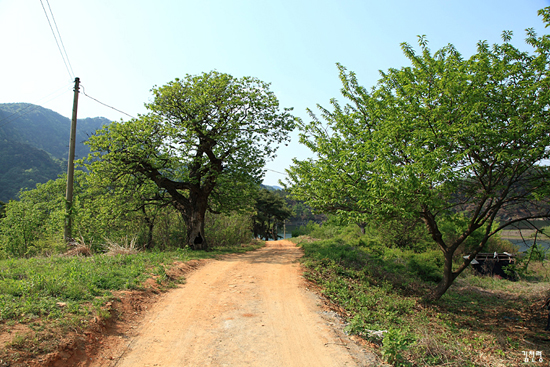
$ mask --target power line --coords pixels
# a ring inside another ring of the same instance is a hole
[[[67,53],[60,33],[55,20],[52,9],[51,8],[49,2],[49,0],[46,0],[48,7],[58,35],[59,35],[59,39],[61,43],[63,50],[64,54],[65,54],[68,65],[72,75],[72,79],[74,79],[74,73]]]
[[[127,113],[116,108],[106,104],[86,94],[84,90],[82,91],[83,95],[89,98],[102,105],[112,109],[118,112],[130,117],[131,118],[135,118],[135,117]],[[83,87],[82,84],[81,86]]]
[[[36,103],[30,104],[16,111],[11,114],[0,119],[0,128],[1,128],[12,122],[13,122],[27,114],[32,112],[41,106],[38,104],[44,104],[58,98],[67,92],[67,87],[70,85],[66,85],[61,87],[35,102]],[[130,117],[135,119],[135,117],[111,106],[104,103],[90,96],[85,93],[83,85],[81,83],[82,90],[83,88],[82,94],[98,103]],[[46,100],[45,99],[53,95],[55,95],[51,98]],[[1,123],[5,121],[5,123]],[[69,84],[72,85],[72,83]]]
[[[58,38],[60,39],[62,44],[61,36],[58,29],[58,35],[57,37],[55,33],[51,23],[47,12],[43,4],[42,0],[40,0],[43,9],[54,38],[59,51],[62,57],[63,61],[71,79],[74,79],[74,75],[72,72],[72,68],[68,68],[70,64],[68,58],[65,51],[64,55],[62,51],[57,38],[60,37]],[[50,10],[51,15],[54,22],[55,24],[55,18],[54,20],[53,12],[51,12],[51,8],[49,4],[48,0],[46,0],[47,3]],[[57,26],[56,24],[56,28],[57,30]]]
[[[287,176],[289,175],[286,173],[284,173],[277,171],[266,168],[265,168],[266,170],[277,173]]]

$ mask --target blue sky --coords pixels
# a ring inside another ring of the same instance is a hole
[[[308,120],[306,108],[314,109],[317,104],[327,106],[332,97],[340,98],[337,62],[356,72],[362,85],[371,88],[379,78],[379,70],[409,65],[399,45],[406,42],[416,45],[417,35],[426,35],[433,51],[451,42],[465,57],[474,53],[477,41],[499,42],[502,30],[513,30],[513,44],[528,50],[523,41],[526,27],[534,27],[540,35],[547,32],[536,11],[550,4],[550,0],[477,0],[447,1],[443,0],[327,1],[285,0],[273,1],[251,0],[163,0],[153,1],[131,0],[48,0],[75,75],[80,78],[87,94],[133,116],[145,112],[143,104],[151,99],[150,89],[182,76],[215,69],[237,77],[252,76],[269,83],[284,107],[294,107],[295,116]],[[72,79],[65,67],[39,1],[0,0],[0,44],[2,48],[0,62],[0,103],[17,102],[36,103],[69,117],[72,109]],[[272,171],[284,172],[294,157],[301,159],[309,156],[308,150],[299,144],[296,132],[292,144],[279,150],[278,157],[267,165],[266,184],[274,185],[285,176]],[[79,103],[79,118],[103,116],[113,120],[129,118],[81,95]]]

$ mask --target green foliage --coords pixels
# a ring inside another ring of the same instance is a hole
[[[506,252],[514,254],[519,254],[519,246],[515,245],[511,242],[500,237],[498,233],[496,235],[490,238],[487,242],[482,251],[492,253],[497,252],[501,253]]]
[[[388,247],[397,247],[406,250],[412,250],[416,252],[422,252],[434,247],[423,223],[417,219],[403,218],[390,218],[386,220],[375,220],[365,224],[365,233],[368,233],[370,237],[375,237],[381,243]]]
[[[21,191],[19,201],[10,201],[5,207],[5,217],[0,222],[0,250],[6,256],[15,257],[32,256],[55,252],[62,246],[62,233],[65,214],[65,202],[64,198],[65,186],[65,180],[59,179],[42,184],[38,184],[36,190]],[[75,174],[75,192],[79,192],[82,172]]]
[[[316,157],[301,161],[296,160],[290,170],[288,183],[292,194],[317,209],[338,214],[351,222],[374,222],[397,218],[408,221],[421,220],[426,226],[432,240],[442,251],[448,264],[441,283],[430,296],[433,300],[441,296],[467,264],[457,268],[451,273],[453,257],[459,247],[474,254],[482,250],[489,239],[510,222],[493,227],[498,214],[504,211],[509,213],[528,202],[532,209],[527,217],[546,217],[550,184],[550,169],[541,163],[550,157],[550,116],[545,112],[550,100],[549,73],[550,57],[550,36],[539,37],[529,28],[525,42],[532,47],[533,53],[523,52],[511,45],[508,32],[503,35],[504,43],[490,46],[485,42],[479,42],[476,54],[465,60],[451,44],[432,54],[424,37],[419,38],[420,53],[408,44],[401,45],[412,66],[382,72],[380,82],[370,90],[360,85],[355,74],[339,65],[342,93],[349,103],[341,106],[335,99],[331,100],[332,111],[319,106],[322,121],[310,111],[312,122],[302,125],[301,142],[311,149]]]
[[[298,220],[304,223],[308,223],[310,221],[314,220],[315,216],[312,211],[310,207],[299,201],[296,201],[292,206],[293,218],[294,220]]]
[[[59,160],[51,156],[46,152],[36,148],[28,144],[14,141],[0,140],[0,200],[5,200],[16,199],[18,194],[21,189],[30,189],[35,188],[37,183],[44,183],[52,179],[56,179],[59,174],[66,170],[67,165],[66,161]]]
[[[442,276],[441,276],[443,265],[443,259],[440,252],[434,251],[429,251],[429,252],[417,254],[411,254],[407,264],[410,270],[418,275],[423,281],[428,282],[432,282],[436,283],[441,281]]]
[[[414,341],[414,338],[407,328],[390,328],[383,338],[382,356],[390,363],[394,366],[410,366],[412,363],[407,362],[402,355],[402,352],[407,350]]]
[[[304,227],[304,225],[297,227],[296,228],[292,230],[292,237],[296,237],[304,235],[308,235],[314,231],[315,229],[319,228],[319,224],[316,223],[312,221],[309,221]]]
[[[131,177],[141,184],[151,184],[157,186],[156,194],[145,199],[159,199],[169,203],[180,212],[185,221],[187,229],[187,245],[193,248],[208,248],[204,233],[205,211],[227,212],[247,207],[250,203],[246,199],[260,183],[266,161],[274,157],[279,144],[287,141],[289,132],[295,127],[295,120],[290,114],[290,108],[280,111],[278,101],[268,84],[251,77],[235,78],[227,74],[213,71],[194,76],[188,75],[183,79],[177,79],[164,86],[153,88],[154,101],[146,105],[150,113],[125,122],[114,123],[99,131],[89,139],[88,144],[93,152],[89,158],[88,168],[97,175],[115,181],[123,177]]]
[[[253,225],[254,237],[259,237],[266,240],[271,239],[278,240],[277,228],[282,225],[284,220],[288,219],[292,215],[292,211],[287,206],[284,200],[274,192],[266,189],[260,189],[257,193],[254,206],[256,213],[253,217]]]
[[[533,272],[529,269],[529,265],[533,263],[538,263],[543,264],[548,254],[548,250],[546,249],[535,241],[529,248],[526,252],[519,256],[515,258],[515,263],[507,266],[503,268],[504,272],[513,279],[525,279],[529,277]]]
[[[468,272],[459,277],[460,287],[452,287],[436,304],[425,304],[420,297],[441,277],[443,262],[441,251],[429,250],[424,254],[397,247],[389,248],[375,237],[368,234],[346,239],[340,236],[332,239],[316,240],[306,237],[292,239],[304,248],[303,265],[307,268],[305,276],[319,285],[323,294],[339,309],[346,322],[348,331],[366,338],[379,347],[378,351],[391,365],[406,366],[444,366],[487,365],[489,360],[512,365],[521,357],[521,348],[528,348],[532,341],[525,341],[526,335],[519,332],[504,339],[509,327],[508,322],[501,322],[509,315],[516,324],[531,328],[541,327],[547,321],[532,309],[533,300],[540,298],[541,290],[547,290],[548,268],[537,263],[537,276],[528,281],[513,282],[502,279],[474,276]],[[539,345],[544,345],[544,334],[540,334]]]
[[[61,301],[66,302],[70,305],[76,302],[93,300],[95,297],[108,295],[110,290],[127,289],[136,289],[146,277],[146,270],[148,265],[143,255],[119,256],[115,257],[69,258],[54,257],[50,258],[13,259],[0,262],[1,275],[0,280],[0,315],[3,320],[29,315],[60,317],[64,310],[59,308],[56,303]]]
[[[160,233],[159,219],[167,217],[177,222],[170,226],[172,231],[182,221],[178,217],[169,215],[173,210],[163,198],[158,196],[158,190],[154,184],[147,182],[142,182],[130,176],[126,176],[113,181],[98,173],[92,173],[86,176],[86,190],[74,200],[73,207],[73,236],[82,239],[96,250],[101,250],[100,244],[105,242],[105,238],[116,239],[127,237],[137,237],[140,245],[147,248],[154,247],[156,238],[166,238],[166,233]],[[168,240],[167,245],[174,242]]]
[[[252,229],[253,217],[248,213],[233,212],[233,213],[209,215],[206,220],[205,229],[207,240],[212,247],[222,247],[233,246],[248,243],[253,237]]]
[[[375,248],[383,252],[388,249],[379,244],[372,243],[367,247],[364,242],[355,242],[363,246],[350,246],[340,237],[335,239],[301,243],[304,249],[305,255],[304,265],[308,268],[306,277],[316,280],[323,288],[324,295],[331,300],[345,309],[346,313],[350,315],[347,328],[350,332],[364,336],[378,343],[379,337],[372,333],[379,330],[386,330],[394,325],[404,324],[412,311],[416,302],[405,294],[405,290],[410,288],[411,280],[417,278],[403,263],[402,258],[396,258],[395,254],[376,253]],[[404,281],[408,277],[409,286]],[[398,278],[403,282],[394,282]]]
[[[13,114],[18,114],[17,121],[7,124],[0,129],[0,142],[4,140],[12,142],[26,143],[35,148],[44,151],[58,159],[66,159],[68,155],[68,147],[70,119],[59,114],[51,110],[38,106],[26,103],[8,103],[4,104],[0,104],[0,118],[6,118]],[[79,119],[77,123],[78,127],[76,134],[76,158],[85,157],[89,151],[85,145],[80,143],[88,138],[89,135],[102,126],[110,122],[108,119],[100,117],[93,118]]]
[[[124,190],[125,185],[106,187],[102,187],[95,175],[77,171],[75,177],[73,212],[73,228],[75,236],[81,242],[85,243],[94,252],[104,252],[106,241],[122,242],[126,238],[134,238],[138,248],[147,248],[168,249],[176,247],[184,247],[186,236],[185,224],[180,214],[173,207],[162,205],[163,201],[147,203],[143,200],[151,186],[134,186],[133,190]],[[5,205],[5,217],[0,219],[0,258],[27,257],[60,253],[66,250],[63,235],[65,212],[65,179],[61,178],[57,180],[38,185],[36,189],[21,192],[19,201],[11,201]],[[233,246],[248,242],[252,237],[251,214],[235,212],[217,215],[213,214],[207,218],[206,227],[209,231],[208,239],[215,246]]]
[[[307,235],[319,239],[331,239],[336,237],[345,239],[346,240],[355,240],[361,236],[360,228],[354,224],[343,224],[337,216],[329,216],[327,221],[322,223],[318,223],[311,221],[304,226],[299,226],[292,231],[292,237],[297,237],[303,235]]]
[[[240,252],[260,247],[250,243],[247,247],[237,246],[229,246],[210,252],[199,251],[191,253],[184,249],[161,252],[157,251],[115,256],[99,255],[88,257],[65,257],[59,256],[0,260],[0,320],[20,320],[37,316],[47,316],[51,319],[60,319],[68,317],[72,314],[79,316],[86,316],[91,313],[90,303],[101,305],[111,298],[111,291],[129,289],[142,289],[144,280],[157,275],[157,281],[163,284],[168,280],[167,271],[174,261],[187,261],[193,258],[206,258],[225,253]],[[58,306],[61,301],[65,306]]]

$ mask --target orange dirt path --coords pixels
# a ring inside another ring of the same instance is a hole
[[[377,365],[375,356],[366,352],[342,333],[338,320],[322,310],[319,297],[306,289],[301,268],[297,261],[303,251],[288,240],[268,242],[265,248],[247,253],[227,256],[220,260],[212,261],[191,274],[185,284],[167,293],[146,312],[135,333],[126,340],[113,360],[99,359],[85,364],[93,367],[106,366],[128,367],[163,366],[300,366],[366,366]]]

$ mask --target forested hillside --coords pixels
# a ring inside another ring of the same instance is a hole
[[[20,188],[34,188],[37,183],[43,183],[55,178],[66,170],[66,165],[70,127],[70,119],[43,107],[25,103],[11,103],[7,104],[0,104],[0,201],[6,201],[16,198]],[[76,158],[80,158],[88,154],[89,150],[83,143],[93,131],[110,122],[107,118],[98,117],[78,120],[76,144]]]

